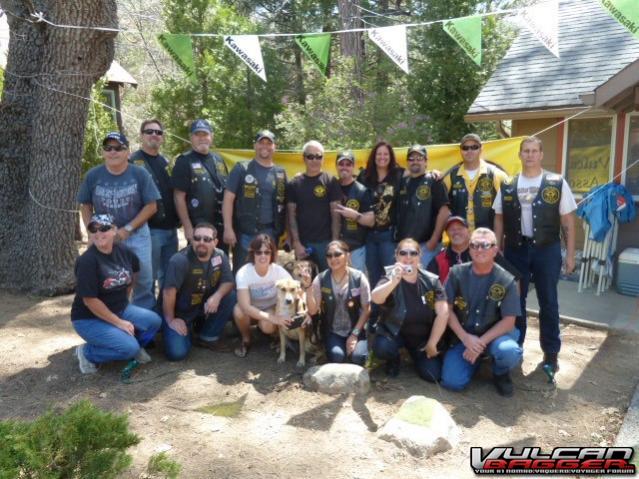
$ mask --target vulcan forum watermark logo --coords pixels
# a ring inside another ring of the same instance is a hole
[[[542,453],[539,447],[524,447],[518,452],[514,447],[496,447],[488,450],[484,454],[484,448],[476,447],[471,447],[471,466],[477,475],[535,475],[539,474],[548,475],[634,475],[637,467],[631,462],[635,451],[630,447],[559,447],[554,449],[549,453]]]

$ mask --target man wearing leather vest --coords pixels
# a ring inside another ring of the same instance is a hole
[[[228,169],[220,156],[210,151],[214,136],[212,128],[209,122],[199,118],[190,125],[192,149],[178,156],[172,174],[172,178],[176,211],[184,229],[185,238],[190,242],[193,234],[193,225],[202,222],[209,222],[221,229],[222,221],[222,202],[228,176]],[[223,245],[219,246],[224,249]]]
[[[560,175],[544,171],[542,167],[543,149],[541,140],[535,137],[528,137],[521,142],[519,155],[522,162],[522,173],[502,185],[502,189],[493,206],[495,213],[495,232],[499,243],[503,245],[505,257],[522,273],[521,288],[521,315],[517,319],[517,327],[520,332],[519,342],[521,346],[526,333],[526,299],[530,280],[532,275],[540,308],[539,314],[540,342],[544,356],[543,363],[546,369],[552,369],[553,374],[559,370],[558,356],[561,346],[557,287],[562,263],[560,232],[562,228],[566,244],[566,274],[570,274],[575,268],[575,229],[574,214],[576,204],[569,186]]]
[[[408,150],[407,157],[409,175],[402,178],[400,185],[396,224],[396,240],[407,238],[413,238],[419,243],[422,252],[421,261],[422,266],[425,270],[431,260],[439,251],[439,247],[444,226],[450,214],[446,190],[442,183],[426,171],[427,157],[427,149],[421,145],[414,145]]]
[[[449,206],[453,215],[465,218],[471,231],[479,227],[486,227],[490,229],[494,227],[494,213],[492,209],[493,202],[500,188],[501,182],[508,178],[506,173],[497,167],[482,159],[482,144],[481,139],[478,135],[471,133],[462,137],[460,144],[461,155],[463,160],[462,164],[453,167],[445,176],[443,181],[447,189],[450,202]]]
[[[168,170],[169,161],[159,152],[164,139],[161,121],[154,119],[143,121],[140,128],[141,142],[141,148],[132,154],[128,161],[146,169],[151,175],[161,195],[161,199],[157,201],[157,211],[148,221],[151,237],[151,245],[153,280],[158,282],[158,290],[161,290],[169,260],[177,251],[178,246],[177,229],[179,222],[175,208],[170,176]]]
[[[513,396],[514,388],[509,372],[522,361],[523,352],[517,342],[519,332],[515,327],[515,317],[519,314],[520,308],[516,282],[513,276],[493,262],[498,250],[494,233],[486,228],[477,228],[471,236],[470,251],[472,262],[453,266],[450,272],[446,286],[446,293],[450,310],[448,324],[458,341],[445,353],[442,370],[442,386],[448,389],[458,391],[466,387],[479,367],[481,355],[487,355],[492,359],[493,381],[499,394],[506,397]]]
[[[340,187],[342,192],[342,198],[340,204],[336,208],[337,213],[341,216],[341,223],[339,239],[344,240],[351,250],[350,257],[352,267],[362,272],[366,271],[366,236],[369,228],[373,226],[375,219],[369,190],[355,179],[354,173],[355,159],[352,150],[342,150],[337,154],[336,165]]]
[[[227,256],[222,250],[217,248],[217,231],[211,223],[200,223],[195,226],[191,243],[184,249],[173,256],[170,261],[162,296],[163,326],[163,339],[166,357],[173,362],[184,359],[188,354],[193,344],[217,351],[223,350],[219,340],[225,325],[230,318],[237,299],[234,290],[234,281]]]
[[[276,147],[276,137],[270,130],[262,130],[257,133],[254,143],[255,153],[254,159],[237,163],[232,169],[224,196],[223,207],[224,229],[224,242],[233,248],[233,269],[235,273],[245,264],[250,243],[258,233],[266,233],[278,244],[279,237],[285,232],[286,204],[286,189],[287,177],[284,169],[274,164],[273,157]]]

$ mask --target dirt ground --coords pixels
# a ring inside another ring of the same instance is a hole
[[[342,396],[335,397],[305,391],[291,354],[281,367],[266,339],[259,341],[245,359],[195,348],[187,361],[172,364],[163,359],[161,345],[150,351],[154,362],[139,368],[131,385],[119,382],[120,363],[102,367],[96,376],[82,376],[78,370],[73,348],[81,341],[71,327],[69,316],[71,296],[47,299],[0,293],[0,418],[33,418],[51,406],[63,406],[86,397],[104,409],[129,413],[132,428],[143,440],[131,451],[135,464],[125,478],[144,478],[148,458],[156,451],[165,450],[183,466],[183,478],[279,477],[284,478],[375,478],[474,477],[469,464],[470,446],[538,446],[545,450],[557,446],[610,445],[614,440],[639,377],[638,338],[609,334],[570,325],[563,327],[563,344],[557,390],[549,389],[537,365],[541,358],[534,319],[529,329],[522,374],[515,376],[516,392],[512,400],[499,397],[490,382],[490,372],[486,367],[464,393],[452,393],[418,379],[410,365],[405,364],[398,379],[386,380],[382,371],[373,371],[371,392],[364,397]],[[373,432],[390,418],[408,396],[423,395],[441,400],[462,430],[462,441],[456,449],[429,459],[417,459],[392,444],[379,440]],[[231,402],[240,408],[237,417],[222,417],[197,411],[204,406]]]

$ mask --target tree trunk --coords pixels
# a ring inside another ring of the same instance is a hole
[[[45,19],[57,24],[117,27],[116,0],[75,0],[71,2],[48,0],[0,0],[0,7],[9,13],[10,42],[0,114],[0,230],[0,287],[52,295],[70,291],[74,285],[73,263],[77,254],[74,246],[76,197],[80,180],[83,139],[89,104],[92,85],[106,72],[113,59],[115,33],[54,27],[43,22],[30,23],[30,13],[42,12]]]
[[[363,92],[360,87],[363,76],[364,54],[363,39],[362,32],[341,33],[341,38],[340,49],[343,56],[350,57],[353,61],[354,75],[359,85],[353,86],[353,94],[358,100],[360,104],[363,104],[364,98]],[[346,30],[362,28],[361,13],[359,9],[359,0],[338,0],[338,7],[342,29]]]

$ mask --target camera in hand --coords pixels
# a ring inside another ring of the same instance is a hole
[[[299,328],[302,324],[306,316],[302,315],[298,315],[294,317],[293,317],[291,322],[288,326],[288,330]]]

